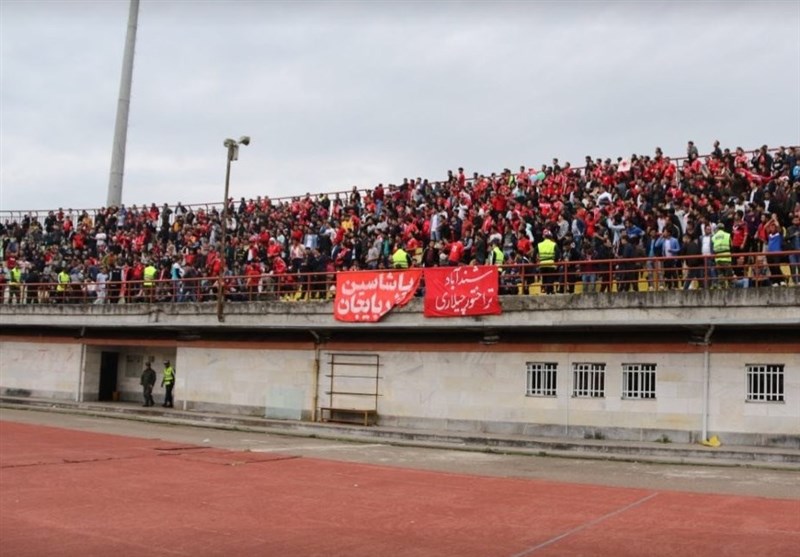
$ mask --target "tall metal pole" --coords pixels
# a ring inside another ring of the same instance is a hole
[[[217,316],[219,322],[224,322],[224,309],[225,289],[224,276],[226,264],[226,244],[227,214],[229,190],[231,163],[234,157],[235,145],[229,145],[228,150],[225,185],[221,223],[222,225],[220,254],[221,260],[220,271],[218,279]]]
[[[139,6],[139,0],[130,0],[130,6],[120,85],[120,90],[115,124],[110,175],[107,196],[107,206],[120,206],[121,204],[128,121],[132,82],[133,65]]]
[[[231,165],[232,161],[238,160],[238,155],[239,145],[249,145],[251,140],[249,136],[242,136],[238,141],[228,138],[222,143],[227,149],[227,161],[225,183],[225,189],[222,212],[221,223],[222,224],[220,253],[221,261],[217,290],[217,316],[219,322],[224,322],[224,314],[225,288],[224,274],[227,266],[226,250],[227,230],[227,217],[230,177]]]

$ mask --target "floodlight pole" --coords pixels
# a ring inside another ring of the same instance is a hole
[[[117,207],[121,205],[128,121],[132,83],[133,66],[136,37],[139,5],[139,0],[131,0],[130,5],[128,23],[120,84],[120,88],[113,141],[111,165],[106,205],[110,207]]]
[[[227,149],[227,161],[224,194],[221,219],[222,232],[221,230],[220,253],[221,262],[217,288],[217,316],[219,322],[224,322],[225,282],[224,278],[227,262],[226,256],[227,236],[227,216],[231,165],[232,161],[238,160],[239,144],[248,145],[250,141],[250,137],[244,136],[238,140],[228,139],[224,140],[224,145]]]

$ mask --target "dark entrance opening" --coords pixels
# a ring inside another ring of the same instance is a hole
[[[117,390],[118,360],[119,354],[115,352],[101,352],[101,358],[99,392],[98,401],[112,401],[114,398],[114,394]]]

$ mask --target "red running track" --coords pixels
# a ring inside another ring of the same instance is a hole
[[[542,556],[800,556],[800,501],[631,489],[422,471],[303,458],[182,446],[170,443],[0,421],[0,556],[300,556],[414,556],[505,557],[529,555]]]

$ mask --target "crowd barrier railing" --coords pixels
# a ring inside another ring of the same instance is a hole
[[[582,294],[737,288],[753,288],[779,286],[800,286],[800,250],[793,251],[733,253],[729,261],[718,255],[621,258],[598,260],[560,261],[553,266],[543,266],[533,263],[500,265],[499,286],[501,295]],[[219,301],[220,281],[218,277],[203,276],[192,278],[95,282],[91,281],[60,283],[54,281],[30,283],[4,283],[2,300],[4,304],[63,304],[67,305],[110,304],[176,304],[214,302]],[[326,301],[335,298],[336,271],[248,275],[231,275],[224,278],[225,303]],[[423,295],[424,283],[418,295]]]

